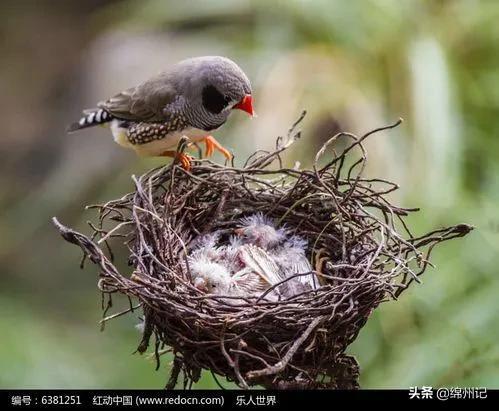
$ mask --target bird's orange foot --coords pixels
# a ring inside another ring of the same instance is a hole
[[[214,152],[216,150],[220,151],[229,162],[232,158],[232,154],[225,148],[212,136],[209,136],[205,137],[204,142],[206,146],[206,150],[205,155],[206,157],[210,157]]]
[[[166,151],[161,154],[161,156],[170,157],[174,158],[174,159],[179,161],[182,166],[186,171],[190,171],[192,168],[192,157],[184,153],[179,152],[175,151]]]

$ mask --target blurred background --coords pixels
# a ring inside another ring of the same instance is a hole
[[[435,269],[428,269],[421,285],[414,286],[398,301],[380,306],[349,350],[361,362],[361,386],[369,388],[422,386],[482,386],[499,388],[499,208],[499,1],[300,0],[272,1],[245,0],[177,1],[153,0],[1,1],[0,50],[0,92],[3,103],[0,113],[0,267],[2,283],[0,290],[0,387],[162,388],[166,382],[168,361],[156,373],[153,361],[133,353],[139,341],[137,313],[108,323],[105,332],[100,332],[101,305],[95,266],[78,269],[80,251],[62,240],[49,222],[52,216],[87,233],[86,221],[96,216],[83,205],[111,200],[133,189],[130,174],[140,174],[165,160],[142,159],[114,144],[109,132],[101,127],[66,136],[65,126],[77,118],[81,109],[145,79],[178,60],[191,56],[221,54],[236,60],[252,79],[258,117],[250,121],[243,113],[233,114],[224,128],[215,135],[235,152],[239,163],[256,148],[270,149],[305,107],[308,111],[301,139],[286,158],[291,165],[297,159],[307,166],[322,143],[340,130],[362,133],[404,117],[403,126],[369,140],[369,175],[395,180],[403,187],[395,196],[400,205],[421,207],[423,211],[411,219],[415,234],[464,221],[477,227],[470,236],[443,245],[434,252]],[[196,388],[216,388],[211,376],[206,374]]]

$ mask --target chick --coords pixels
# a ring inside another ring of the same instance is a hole
[[[227,244],[220,244],[220,231],[202,237],[197,241],[197,245],[190,255],[189,260],[193,283],[197,288],[211,294],[246,297],[251,296],[259,296],[265,292],[265,298],[270,300],[285,299],[309,290],[317,288],[318,282],[305,253],[307,242],[297,235],[291,235],[286,228],[276,228],[272,220],[259,213],[240,220],[238,228],[234,230],[235,236],[230,237]],[[310,273],[302,276],[293,277],[303,273]]]
[[[240,287],[249,290],[256,289],[260,292],[265,292],[270,288],[284,281],[286,278],[280,268],[275,262],[271,255],[261,248],[251,244],[244,244],[238,250],[238,255],[239,261],[246,267],[234,275],[234,277],[241,276],[238,282]],[[293,295],[288,283],[277,286],[267,294],[267,298],[271,300],[275,300],[289,297]]]
[[[200,237],[196,240],[192,251],[191,256],[197,259],[206,259],[215,261],[219,259],[221,251],[217,245],[221,234],[218,230],[213,233],[207,234]]]
[[[298,274],[302,274],[309,273],[309,274],[296,277],[297,281],[302,285],[299,287],[299,292],[302,292],[318,288],[319,286],[319,281],[306,255],[305,251],[308,243],[300,237],[293,235],[279,247],[274,251],[274,259],[276,263],[284,273],[285,278]]]
[[[258,297],[267,290],[270,286],[269,282],[261,275],[249,266],[242,269],[232,275],[228,266],[222,263],[213,262],[203,258],[194,258],[190,257],[189,262],[193,285],[200,290],[208,294],[235,297]],[[234,299],[225,300],[229,303]]]
[[[253,244],[265,250],[268,250],[275,247],[286,239],[287,234],[287,230],[283,228],[277,229],[274,225],[271,219],[267,218],[261,212],[253,215],[240,219],[239,224],[240,227],[234,230],[235,233],[240,239],[243,244]]]
[[[272,220],[259,213],[240,220],[240,227],[234,230],[236,234],[240,239],[243,244],[254,244],[266,251],[282,273],[283,278],[288,278],[297,274],[311,273],[309,274],[296,277],[297,285],[295,281],[287,281],[291,288],[290,292],[294,292],[298,293],[317,288],[319,284],[317,276],[312,272],[313,270],[306,256],[307,242],[299,236],[291,235],[286,228],[276,228]]]
[[[244,263],[241,261],[240,254],[240,250],[243,244],[240,238],[236,236],[231,236],[229,239],[229,243],[220,247],[219,250],[219,255],[220,261],[223,261],[230,269],[234,273],[238,272],[245,267]]]
[[[204,257],[189,257],[189,266],[192,278],[192,282],[195,287],[210,294],[225,295],[229,295],[231,286],[231,274],[227,268],[227,267],[219,263],[211,261]]]

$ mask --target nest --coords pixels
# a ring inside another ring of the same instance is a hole
[[[159,363],[161,353],[172,352],[174,359],[167,388],[174,388],[182,372],[184,388],[199,380],[202,370],[209,370],[215,378],[221,376],[243,388],[258,385],[270,388],[358,388],[359,367],[355,359],[345,353],[375,308],[384,301],[395,299],[426,270],[431,251],[436,244],[469,233],[472,227],[464,224],[437,230],[419,237],[412,235],[404,220],[411,213],[419,210],[397,207],[387,197],[398,188],[394,183],[381,179],[363,177],[367,154],[362,142],[377,132],[395,127],[400,123],[374,130],[360,137],[342,132],[328,140],[317,154],[311,169],[285,168],[280,155],[301,135],[297,127],[303,116],[292,126],[286,138],[278,138],[274,152],[258,151],[250,157],[242,168],[220,165],[207,160],[198,160],[189,172],[175,164],[152,170],[138,178],[133,177],[135,190],[121,198],[98,206],[100,218],[90,237],[77,233],[54,220],[64,239],[81,247],[85,255],[100,268],[99,289],[110,299],[104,315],[106,320],[134,310],[134,306],[120,313],[107,315],[112,293],[121,293],[139,302],[144,314],[144,332],[137,351],[146,352],[151,336],[155,336],[154,352]],[[196,239],[210,232],[234,228],[239,218],[260,212],[308,241],[307,256],[321,283],[320,287],[279,301],[271,301],[258,297],[249,297],[233,302],[219,296],[200,292],[191,282],[187,257]],[[121,273],[114,264],[111,248],[125,244],[132,269]],[[344,148],[338,154],[333,148],[341,137]],[[109,241],[120,236],[124,241]]]

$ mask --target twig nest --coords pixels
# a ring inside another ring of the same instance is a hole
[[[442,241],[467,234],[472,228],[463,224],[414,237],[403,222],[408,213],[418,210],[396,207],[388,200],[387,194],[397,189],[395,184],[381,179],[365,178],[362,173],[366,160],[363,140],[378,131],[394,127],[399,123],[358,137],[344,132],[335,136],[317,153],[312,169],[284,168],[280,155],[299,135],[292,126],[287,139],[278,139],[275,152],[258,152],[250,157],[243,168],[219,165],[206,160],[196,161],[190,173],[175,165],[153,170],[134,180],[135,191],[119,199],[100,206],[100,223],[91,239],[59,224],[58,228],[67,240],[79,245],[90,260],[100,266],[100,289],[106,294],[121,293],[139,300],[145,314],[144,335],[138,349],[142,353],[148,348],[150,335],[156,336],[156,356],[166,346],[175,354],[169,388],[174,388],[181,371],[185,374],[184,385],[197,381],[204,368],[245,388],[256,385],[272,388],[357,388],[359,370],[355,359],[345,354],[346,347],[354,340],[372,312],[381,302],[395,298],[426,269],[432,247]],[[201,238],[215,232],[222,233],[220,241],[226,244],[242,218],[259,213],[307,243],[304,252],[319,284],[302,292],[281,298],[261,298],[256,294],[239,297],[236,301],[196,288],[188,260]],[[116,236],[125,237],[131,271],[121,273],[99,245]],[[342,153],[336,154],[332,148],[336,140],[342,136],[348,141]]]

